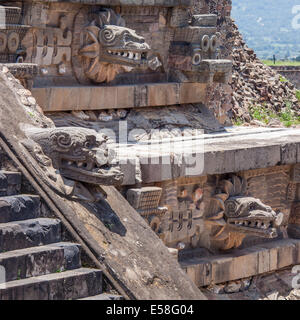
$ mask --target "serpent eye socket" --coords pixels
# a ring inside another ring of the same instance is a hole
[[[126,42],[130,42],[131,40],[131,36],[127,31],[123,36],[124,41]]]
[[[249,210],[252,211],[257,209],[257,207],[256,203],[253,202],[249,204]]]
[[[217,39],[216,35],[213,35],[210,39],[210,49],[213,53],[214,52],[216,51],[218,46]]]
[[[85,148],[90,148],[91,147],[91,143],[88,141],[86,141],[84,145]]]
[[[194,65],[198,65],[200,64],[202,60],[201,51],[200,49],[196,49],[193,51],[192,60],[192,64]]]
[[[78,146],[79,147],[74,148],[73,153],[75,155],[81,155],[82,151],[82,147]]]
[[[96,144],[96,137],[92,135],[88,135],[90,136],[87,136],[86,140],[83,145],[84,145],[84,147],[88,149],[93,148]]]
[[[105,42],[110,43],[114,41],[115,37],[115,35],[113,31],[109,29],[105,29],[100,32],[100,40],[104,41]]]
[[[210,39],[208,35],[204,35],[202,38],[201,43],[201,47],[204,52],[207,52],[209,50],[210,46]]]

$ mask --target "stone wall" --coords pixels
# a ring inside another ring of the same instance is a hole
[[[194,0],[193,3],[192,14],[217,14],[218,16],[217,28],[221,35],[220,46],[220,55],[222,59],[231,59],[233,40],[230,36],[232,34],[231,30],[232,28],[230,22],[231,7],[232,1],[230,0]],[[212,84],[207,91],[207,105],[214,113],[217,118],[222,124],[229,125],[232,114],[232,89],[230,85],[220,84]]]
[[[239,119],[245,122],[252,122],[249,108],[259,105],[273,112],[279,113],[285,109],[287,100],[291,105],[295,113],[299,114],[299,102],[295,95],[296,89],[292,82],[284,82],[280,81],[280,75],[269,67],[264,65],[257,57],[254,51],[248,47],[239,31],[237,26],[230,16],[232,0],[194,0],[193,10],[194,14],[199,13],[213,13],[218,14],[218,30],[221,34],[221,52],[222,58],[233,59],[233,72],[231,85],[214,85],[208,93],[208,107],[212,109],[219,119],[225,116],[232,120]]]
[[[300,66],[272,66],[271,68],[283,76],[290,81],[299,89],[300,89]]]

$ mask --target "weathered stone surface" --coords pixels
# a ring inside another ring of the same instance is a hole
[[[126,166],[130,167],[131,163],[135,163],[135,157],[139,157],[141,161],[141,176],[144,183],[151,183],[175,178],[181,176],[197,176],[209,174],[219,174],[271,167],[281,164],[290,164],[299,162],[296,156],[300,141],[300,131],[297,129],[270,129],[264,128],[256,129],[246,128],[240,129],[228,128],[226,132],[219,134],[206,134],[195,137],[184,136],[177,141],[173,137],[171,140],[160,138],[159,143],[147,138],[140,143],[126,146],[119,145],[119,149],[117,151],[121,158],[126,154],[128,158],[128,165],[124,164],[123,168],[125,175],[124,180],[128,181],[130,177],[126,177]],[[172,159],[176,157],[188,159],[189,153],[191,156],[191,165],[187,165],[183,160],[175,164]],[[198,160],[199,169],[193,171]],[[171,158],[170,149],[173,153]],[[150,144],[146,144],[147,140]],[[194,149],[195,154],[192,153]]]
[[[29,195],[15,195],[17,196],[3,197],[0,198],[0,223],[4,223],[9,222],[20,220],[33,219],[38,218],[40,214],[40,200],[39,196]]]
[[[276,71],[291,82],[292,83],[299,89],[300,89],[300,67],[294,66],[271,66],[272,69]]]
[[[30,140],[23,141],[23,143],[40,164],[43,171],[47,171],[47,167],[53,166],[56,170],[60,170],[61,174],[66,178],[71,179],[70,185],[76,181],[94,185],[121,185],[123,176],[117,164],[114,165],[110,162],[112,157],[107,147],[107,137],[103,134],[99,134],[93,130],[84,128],[66,127],[61,128],[54,128],[46,129],[34,128],[26,129],[26,135]],[[72,191],[76,197],[76,191]],[[32,139],[37,145],[31,142]],[[40,152],[36,151],[41,148]],[[52,180],[50,183],[55,184]],[[52,169],[52,176],[54,174]]]
[[[95,87],[80,87],[76,86],[68,87],[57,87],[33,88],[32,92],[38,103],[42,107],[44,111],[50,111],[89,110],[94,110],[122,108],[128,108],[169,105],[191,103],[205,102],[205,91],[206,85],[198,83],[163,83],[161,84],[131,85],[124,85],[121,87],[115,86]],[[145,96],[142,100],[135,98],[143,92]]]
[[[6,270],[6,282],[39,276],[47,274],[61,272],[72,269],[76,269],[81,267],[80,258],[80,251],[78,245],[70,243],[57,243],[50,245],[42,246],[5,252],[0,254],[0,263]]]
[[[82,268],[79,269],[46,275],[20,280],[12,281],[6,284],[6,288],[0,288],[0,300],[62,300],[79,299],[88,296],[93,296],[102,293],[102,271],[95,269]]]
[[[0,224],[0,248],[1,252],[36,246],[43,244],[44,245],[60,241],[61,237],[61,224],[59,220],[55,219],[41,218],[33,219]]]
[[[0,171],[0,196],[9,196],[18,193],[21,187],[21,174],[17,172],[14,172]]]
[[[224,284],[212,286],[204,290],[209,299],[214,300],[299,300],[300,296],[300,292],[298,288],[295,288],[295,279],[296,275],[293,268],[289,268],[287,269],[278,271],[246,279],[239,281],[241,283],[247,283],[246,287],[242,288],[237,292],[226,294],[224,290],[218,291],[217,288],[218,286],[224,288],[228,285]]]
[[[22,172],[38,191],[41,196],[57,216],[64,221],[70,231],[95,262],[100,263],[106,276],[110,279],[129,297],[133,299],[206,299],[201,292],[181,269],[178,263],[159,239],[142,218],[128,203],[117,190],[111,187],[102,187],[108,198],[95,204],[91,203],[86,204],[79,201],[70,201],[57,195],[40,177],[36,169],[38,165],[35,159],[30,156],[26,149],[21,147],[19,141],[25,138],[24,132],[18,128],[16,133],[14,124],[21,122],[37,126],[42,123],[47,123],[46,118],[40,114],[34,113],[32,117],[28,117],[24,107],[15,98],[14,91],[8,89],[0,74],[0,92],[2,88],[5,93],[0,98],[6,100],[1,104],[6,112],[0,112],[0,120],[1,146],[7,146],[3,139],[9,143],[10,147],[7,151],[16,162],[23,161],[19,165]],[[9,153],[10,148],[14,148],[14,154]],[[89,296],[99,294],[90,292]],[[33,293],[29,291],[28,298]],[[34,122],[37,115],[38,122]]]
[[[299,240],[285,239],[286,240],[275,241],[240,250],[236,250],[231,253],[220,256],[215,256],[203,258],[197,258],[187,259],[181,262],[182,267],[191,277],[196,284],[201,287],[210,285],[212,283],[218,284],[223,282],[241,279],[256,275],[278,270],[292,265],[296,265],[300,263],[300,244]],[[202,272],[206,269],[206,273]]]
[[[0,280],[0,300],[59,299],[74,299],[86,297],[90,295],[94,296],[102,292],[102,275],[101,270],[81,269],[80,246],[74,243],[60,242],[61,236],[60,221],[46,218],[34,219],[40,215],[40,197],[32,195],[17,195],[13,196],[0,197],[0,242],[0,266],[5,271]],[[6,172],[2,176],[5,181],[1,186],[8,188],[10,183],[20,183],[20,173]],[[77,269],[73,274],[67,271]]]
[[[2,69],[6,76],[0,75],[3,91],[0,114],[0,143],[39,194],[57,217],[61,219],[73,236],[80,242],[94,262],[127,298],[161,299],[204,298],[180,268],[174,258],[181,251],[203,245],[207,229],[204,223],[202,200],[218,194],[220,210],[213,220],[231,213],[255,211],[251,205],[258,205],[273,216],[283,210],[279,236],[287,237],[286,225],[292,203],[300,199],[296,176],[291,175],[291,166],[299,161],[300,131],[281,130],[241,131],[230,130],[222,134],[198,137],[194,129],[223,129],[206,119],[198,105],[187,105],[183,103],[201,101],[212,109],[222,124],[234,115],[248,121],[251,117],[248,109],[241,115],[238,104],[247,101],[247,108],[254,100],[271,106],[277,111],[284,110],[282,97],[288,97],[296,116],[298,112],[292,86],[279,84],[278,77],[269,82],[269,69],[262,67],[261,74],[254,52],[237,39],[239,35],[229,17],[231,0],[198,1],[202,11],[217,13],[219,17],[191,12],[182,6],[168,9],[175,1],[167,1],[160,7],[142,6],[140,1],[120,1],[120,7],[106,10],[110,15],[101,14],[99,1],[94,2],[93,10],[97,18],[87,15],[89,0],[55,1],[45,3],[41,1],[29,1],[24,8],[24,20],[34,26],[32,38],[28,36],[23,43],[27,51],[27,57],[42,66],[37,83],[41,87],[36,89],[44,100],[51,103],[44,109],[50,111],[73,111],[72,116],[63,115],[61,121],[70,121],[72,126],[108,129],[111,120],[130,119],[132,128],[147,130],[131,137],[129,151],[124,141],[120,141],[121,148],[113,143],[122,159],[130,158],[134,161],[127,167],[123,163],[121,169],[127,171],[123,185],[132,184],[139,188],[143,183],[166,187],[169,198],[181,208],[164,221],[172,229],[178,227],[170,241],[175,250],[166,249],[137,213],[146,217],[152,229],[158,233],[159,222],[155,214],[165,213],[168,208],[161,211],[156,198],[144,207],[135,205],[136,213],[113,187],[104,187],[100,197],[93,197],[98,191],[83,188],[85,183],[103,184],[93,178],[82,180],[80,186],[69,181],[64,184],[63,192],[59,192],[62,176],[67,171],[59,165],[54,165],[55,157],[47,138],[36,139],[40,145],[25,149],[19,142],[25,138],[25,127],[32,126],[37,130],[52,132],[58,130],[40,111],[29,91],[17,86],[7,67]],[[247,249],[224,256],[204,257],[200,254],[180,261],[188,261],[187,272],[196,284],[229,281],[224,287],[220,286],[215,291],[234,294],[242,290],[245,282],[235,280],[257,274],[261,274],[299,263],[299,244],[288,239],[283,242],[262,244],[249,236],[243,244]],[[3,228],[5,244],[12,236],[12,249],[20,236],[18,243],[25,247],[47,238],[47,233],[54,229],[52,223],[41,225],[28,219],[27,222],[6,223]],[[111,37],[122,38],[126,43],[126,36],[118,34],[124,25],[119,13],[131,27],[125,31],[134,39],[135,47],[147,48],[145,41],[155,50],[144,52],[121,51],[113,47],[116,52],[105,52],[101,36],[110,41]],[[223,188],[217,183],[233,172],[238,172],[244,177],[236,178],[237,184],[229,182],[236,191],[244,178],[250,181],[248,193],[262,192],[260,196],[275,205],[274,212],[251,195],[245,200],[237,192],[229,192],[228,183]],[[162,68],[155,70],[126,70],[128,59],[148,60],[148,54],[158,55]],[[234,46],[240,47],[233,59],[235,73],[241,73],[243,80],[234,76],[229,87],[231,62],[221,59],[220,52],[230,53]],[[97,82],[112,82],[109,86],[99,86],[97,92],[93,86],[70,87],[73,83],[81,82],[82,76]],[[112,60],[126,62],[124,74],[116,72],[105,64],[114,55]],[[201,165],[192,170],[182,153],[184,148],[189,157],[196,154]],[[58,158],[80,167],[84,164],[76,156],[79,149],[77,145],[70,158]],[[40,286],[28,283],[21,287],[30,297],[38,294]],[[266,225],[258,221],[242,221],[246,227],[270,227],[268,218]],[[227,249],[242,243],[235,236],[228,246],[226,235],[221,240]],[[80,198],[66,200],[65,194],[73,194],[76,188],[85,194]],[[185,145],[175,143],[172,150],[168,149],[170,140],[181,137]],[[50,294],[51,299],[58,291],[65,293],[61,283],[55,280],[56,292]],[[224,236],[224,221],[218,219],[221,227],[214,236]],[[74,253],[70,248],[65,253],[71,266]],[[75,298],[91,293],[82,288],[80,294],[74,293]],[[69,140],[63,136],[60,148],[64,148]],[[131,109],[120,112],[109,110],[120,107]],[[146,112],[135,112],[134,107],[145,107]],[[67,177],[76,181],[77,170]],[[264,176],[252,172],[266,170]],[[231,100],[231,87],[237,88]],[[154,128],[160,128],[161,132],[148,132]],[[43,154],[41,147],[47,151],[48,160]],[[3,189],[7,189],[7,183],[2,179]],[[215,32],[225,25],[220,35]],[[254,125],[262,126],[262,122],[254,121]],[[4,298],[15,293],[5,292]],[[272,99],[271,95],[276,93],[279,98]],[[18,101],[10,99],[11,92]],[[126,187],[119,188],[124,195]],[[39,253],[35,252],[38,266]],[[228,210],[226,200],[232,205]],[[188,134],[182,133],[186,126]],[[87,26],[84,34],[80,30]],[[220,39],[223,43],[218,51]],[[42,284],[43,291],[48,285]],[[231,210],[235,205],[239,210]],[[237,228],[237,221],[232,220]]]

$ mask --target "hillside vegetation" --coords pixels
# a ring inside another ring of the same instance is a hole
[[[292,12],[293,8],[300,5],[300,0],[295,0],[233,0],[233,8],[232,15],[249,47],[254,49],[258,56],[263,59],[271,59],[274,53],[278,59],[288,59],[300,56],[300,29],[293,28],[293,23],[298,22],[300,25],[300,15],[297,19],[297,14]],[[300,14],[300,9],[297,13]]]
[[[262,60],[263,63],[269,66],[294,66],[299,67],[300,65],[300,61],[283,60],[276,60],[276,61],[275,65],[273,60]]]

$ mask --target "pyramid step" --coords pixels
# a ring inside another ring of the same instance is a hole
[[[52,273],[65,271],[66,270],[76,269],[81,267],[80,252],[80,246],[73,243],[62,242],[54,244],[23,249],[6,252],[0,254],[0,264],[3,270],[5,270],[5,281],[7,282],[26,278],[39,276]]]
[[[57,273],[8,282],[4,285],[0,286],[0,300],[73,300],[100,294],[102,291],[102,271],[95,269],[82,268],[78,269]]]
[[[91,296],[84,298],[78,300],[124,300],[124,298],[123,297],[119,295],[115,295],[106,293],[103,293],[98,295],[92,296]]]
[[[40,215],[40,197],[35,195],[17,195],[13,196],[0,197],[0,223],[4,223],[21,220],[25,220],[38,218]]]
[[[0,196],[8,196],[17,194],[20,192],[21,186],[22,175],[18,172],[0,171]]]
[[[61,223],[58,219],[42,218],[13,222],[0,224],[0,252],[4,252],[32,247],[54,243],[61,241]]]

